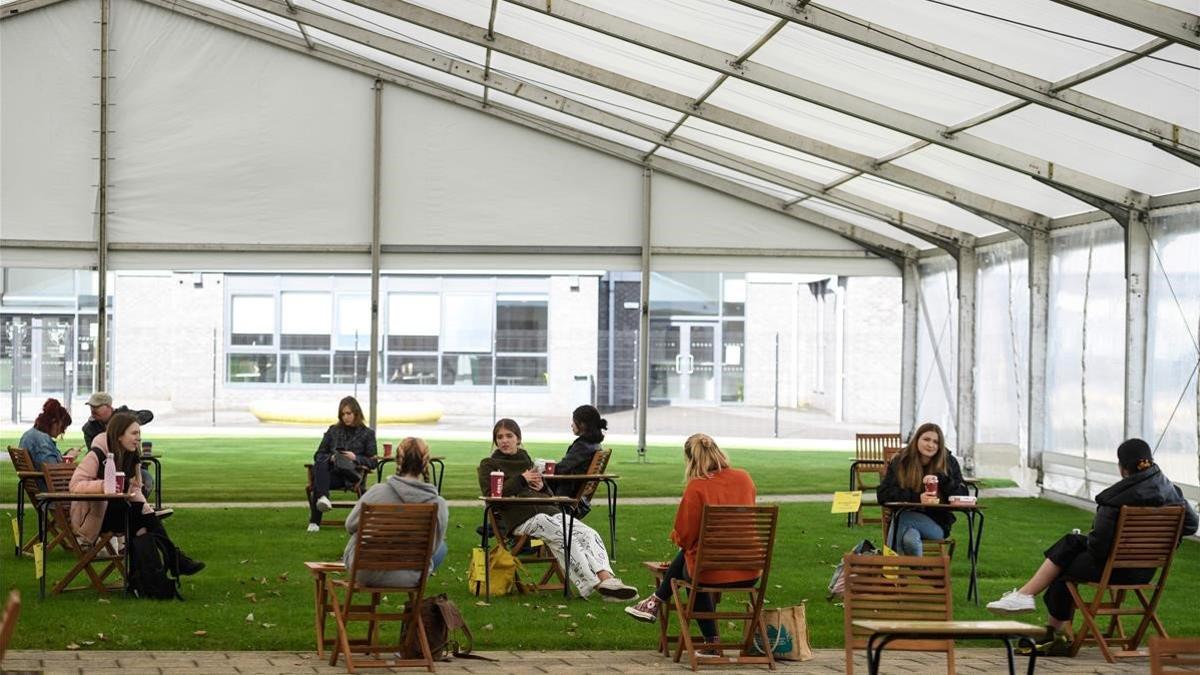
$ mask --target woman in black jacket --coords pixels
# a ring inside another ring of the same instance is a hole
[[[880,504],[891,502],[904,502],[929,504],[946,503],[951,495],[966,495],[967,491],[958,463],[946,448],[943,433],[938,424],[926,423],[917,428],[907,445],[889,465],[877,489],[877,499]],[[886,539],[902,555],[923,556],[923,540],[940,540],[948,537],[955,518],[952,512],[944,510],[909,510],[901,513],[892,525]],[[937,494],[925,493],[924,478],[929,474],[938,478]]]
[[[359,480],[335,468],[335,452],[353,462],[356,468],[372,470],[376,467],[377,444],[374,431],[366,425],[360,404],[353,396],[347,396],[339,402],[339,421],[327,429],[313,458],[313,491],[308,532],[318,532],[323,513],[333,508],[329,496],[330,490],[334,488],[343,489],[353,487]]]
[[[1183,505],[1186,511],[1182,535],[1187,536],[1197,532],[1198,517],[1177,486],[1171,483],[1154,463],[1152,451],[1145,441],[1135,438],[1124,441],[1118,448],[1118,462],[1122,479],[1096,496],[1097,507],[1092,530],[1087,534],[1066,534],[1044,552],[1045,559],[1035,574],[1019,589],[1015,589],[987,605],[989,611],[999,614],[1019,614],[1036,611],[1034,596],[1045,590],[1043,598],[1050,616],[1046,643],[1038,645],[1040,651],[1049,655],[1059,655],[1069,652],[1070,642],[1065,632],[1073,617],[1074,605],[1066,586],[1067,581],[1099,581],[1113,543],[1121,506],[1160,506]],[[1153,570],[1115,569],[1111,578],[1115,583],[1145,583],[1153,577]]]
[[[555,475],[568,475],[583,474],[587,472],[597,451],[601,449],[607,424],[595,407],[590,405],[581,405],[573,411],[571,429],[576,436],[563,458],[555,465]],[[556,481],[552,488],[556,495],[574,497],[582,481]],[[590,498],[580,502],[574,513],[575,517],[582,519],[590,510]]]

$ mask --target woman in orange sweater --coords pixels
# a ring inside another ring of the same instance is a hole
[[[646,622],[656,622],[659,606],[671,598],[673,579],[691,579],[689,570],[694,568],[698,549],[702,516],[704,505],[754,505],[756,498],[756,488],[749,474],[744,470],[731,468],[728,457],[708,435],[694,433],[684,444],[686,486],[676,514],[671,540],[680,550],[668,568],[661,583],[654,593],[635,605],[625,608],[626,612],[637,619]],[[707,586],[739,586],[756,577],[753,571],[719,570],[706,573],[700,581]],[[713,619],[698,619],[698,624],[706,642],[713,643],[718,641],[717,627]],[[700,593],[694,605],[697,612],[713,612],[714,608],[712,597],[707,593]]]

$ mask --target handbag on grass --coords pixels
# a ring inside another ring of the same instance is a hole
[[[763,620],[771,651],[775,659],[803,661],[814,658],[808,640],[805,604],[796,606],[763,610]],[[752,650],[757,655],[765,654],[760,635],[756,633]]]
[[[516,588],[516,575],[521,563],[510,553],[498,545],[491,549],[485,559],[482,547],[474,547],[472,550],[468,580],[469,593],[476,596],[484,595],[487,589],[484,588],[485,578],[489,581],[490,596],[502,596],[512,593]]]

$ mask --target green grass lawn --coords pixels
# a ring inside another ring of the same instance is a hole
[[[303,465],[311,461],[317,440],[310,438],[154,438],[154,452],[162,454],[164,503],[195,502],[294,501],[304,500],[305,475]],[[850,452],[812,451],[798,452],[736,449],[728,452],[735,465],[752,473],[760,494],[815,494],[847,489]],[[682,452],[676,447],[651,447],[647,452],[649,463],[639,463],[634,446],[614,445],[608,472],[620,474],[620,496],[676,496],[682,494],[683,478]],[[432,454],[445,457],[446,471],[442,494],[449,499],[470,499],[479,495],[475,471],[480,459],[491,451],[486,439],[480,442],[435,441],[431,444]],[[527,447],[533,457],[561,459],[566,446],[534,443]],[[58,445],[63,448],[82,445],[82,436],[70,435]],[[11,465],[0,462],[0,486],[9,484],[4,476]],[[988,484],[999,486],[1013,485],[1009,480],[993,480]],[[0,495],[9,495],[8,488],[0,488]],[[15,444],[18,438],[9,438],[5,444]]]
[[[306,560],[339,560],[346,538],[344,531],[330,528],[312,536],[304,533],[304,509],[252,509],[182,510],[166,523],[173,537],[189,554],[208,562],[208,569],[183,583],[184,602],[152,602],[113,597],[105,602],[91,590],[38,600],[32,560],[13,558],[8,525],[0,537],[0,588],[21,588],[25,602],[12,647],[19,649],[61,649],[72,642],[86,649],[135,649],[312,650],[312,588],[302,564]],[[482,649],[653,649],[656,628],[627,618],[618,604],[574,599],[565,602],[556,594],[496,598],[486,607],[466,592],[466,564],[480,518],[478,508],[459,508],[451,510],[450,557],[430,582],[432,592],[446,592],[460,606]],[[767,598],[775,607],[807,602],[811,639],[815,647],[839,647],[842,642],[842,609],[824,599],[826,585],[839,556],[864,536],[878,542],[878,528],[846,529],[843,517],[829,514],[828,504],[784,504]],[[1041,500],[988,499],[988,512],[980,566],[982,596],[985,602],[1020,583],[1041,561],[1040,552],[1062,533],[1089,525],[1090,513]],[[623,506],[620,511],[617,573],[648,593],[650,580],[638,561],[668,558],[673,551],[666,537],[675,510],[669,506]],[[1200,588],[1200,544],[1185,542],[1176,560],[1160,615],[1173,635],[1200,635],[1200,613],[1188,608],[1190,594]],[[986,618],[988,613],[966,602],[965,531],[961,525],[953,533],[961,540],[953,567],[955,616],[961,619]],[[56,551],[48,557],[48,580],[57,580],[69,565],[67,554]],[[587,520],[607,537],[602,505]],[[0,522],[13,514],[0,511]]]

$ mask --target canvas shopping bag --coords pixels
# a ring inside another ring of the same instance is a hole
[[[482,547],[474,547],[472,551],[468,582],[469,591],[477,597],[485,594],[484,584],[485,578],[490,580],[490,596],[500,596],[510,594],[515,590],[517,572],[520,566],[519,561],[507,551],[497,545],[490,550],[486,562]],[[485,564],[489,566],[491,570],[485,570]]]
[[[771,650],[775,659],[803,661],[814,658],[808,640],[805,605],[763,610],[763,620]],[[753,646],[754,654],[765,654],[760,635],[756,633]]]

